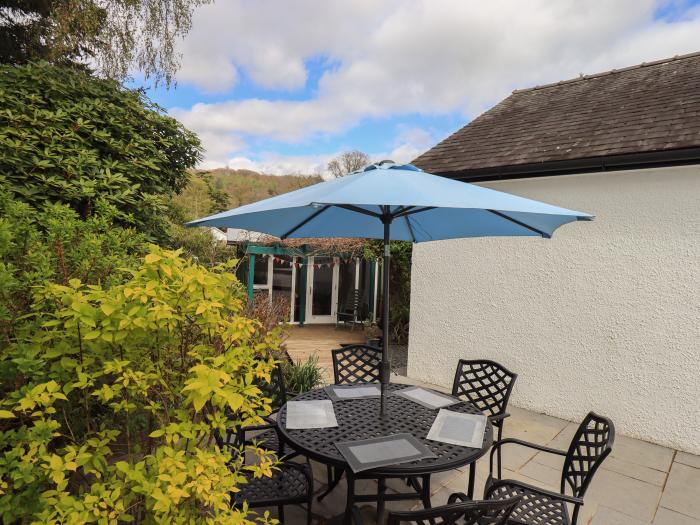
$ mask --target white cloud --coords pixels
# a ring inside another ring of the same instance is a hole
[[[295,91],[307,83],[306,60],[324,56],[333,67],[324,73],[313,96],[306,100],[234,100],[174,109],[171,113],[196,132],[207,134],[208,160],[219,161],[237,151],[233,137],[254,137],[293,142],[341,133],[365,119],[410,113],[437,114],[460,112],[468,120],[515,89],[698,50],[700,8],[689,10],[681,20],[672,22],[653,18],[659,3],[652,0],[590,0],[533,0],[525,4],[520,0],[469,1],[459,0],[372,0],[222,1],[197,10],[192,30],[183,44],[183,69],[177,78],[209,91],[225,91],[235,85],[240,71],[262,87]],[[407,139],[391,153],[408,158],[417,147],[426,148],[433,144]]]
[[[204,170],[222,166],[229,157],[230,152],[240,150],[244,148],[246,144],[239,136],[232,134],[220,133],[207,129],[199,131],[198,135],[201,140],[206,152],[204,161],[201,166]]]
[[[390,160],[400,163],[408,163],[435,144],[438,138],[428,131],[418,127],[412,127],[400,126],[394,141],[394,148],[385,156]]]
[[[344,148],[337,151],[315,155],[283,155],[270,152],[260,154],[253,158],[246,156],[236,156],[223,163],[228,167],[234,169],[246,169],[274,175],[294,174],[307,175],[316,174],[326,177],[330,177],[327,167],[330,160],[336,157],[349,148]],[[393,147],[390,151],[376,152],[370,156],[370,162],[378,162],[386,159],[393,160],[398,163],[407,163],[431,146],[436,142],[436,137],[427,130],[417,127],[399,126],[394,142]]]

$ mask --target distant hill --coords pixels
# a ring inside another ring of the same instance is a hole
[[[272,196],[282,194],[323,181],[321,177],[317,175],[302,176],[298,175],[267,175],[248,170],[217,169],[207,172],[212,176],[214,186],[226,192],[231,197],[231,208],[253,202]]]
[[[229,209],[308,186],[323,181],[319,175],[302,176],[298,175],[267,175],[248,170],[235,170],[222,168],[213,170],[195,172],[189,184],[180,195],[174,197],[171,204],[179,210],[185,220],[190,220],[221,211]]]

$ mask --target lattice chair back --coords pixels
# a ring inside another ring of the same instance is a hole
[[[382,352],[380,349],[366,345],[349,345],[332,351],[334,375],[335,384],[352,384],[380,382],[380,367]]]
[[[466,360],[462,359],[458,363],[453,384],[452,395],[467,400],[489,416],[493,416],[505,412],[511,392],[517,377],[516,373],[511,372],[501,365],[491,360]]]
[[[583,497],[595,472],[606,457],[610,454],[614,441],[615,433],[614,426],[611,420],[590,411],[578,428],[573,438],[567,453],[563,468],[561,486],[561,492],[565,494],[565,485],[569,485],[575,497]]]
[[[271,399],[271,406],[273,413],[279,410],[285,404],[287,394],[281,368],[279,364],[272,369],[269,382],[261,380],[256,384],[261,390],[263,396]],[[237,428],[235,429],[228,429],[224,435],[215,434],[215,439],[218,446],[223,449],[229,447],[234,454],[238,452],[238,448],[242,446],[245,442],[245,433],[243,428]],[[233,414],[228,412],[228,417],[232,418]]]
[[[360,292],[358,289],[354,289],[352,295],[352,299],[351,303],[352,309],[354,315],[357,316],[359,315],[360,299]]]
[[[224,434],[221,434],[217,432],[214,433],[214,438],[217,445],[222,451],[227,451],[231,453],[233,458],[234,457],[238,456],[241,448],[244,444],[244,434],[237,428],[228,428]]]
[[[519,502],[520,498],[512,498],[498,501],[473,501],[456,503],[430,509],[407,512],[391,512],[388,517],[388,525],[397,525],[411,523],[422,525],[505,525],[512,511]]]

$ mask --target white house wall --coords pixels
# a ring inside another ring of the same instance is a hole
[[[573,223],[560,228],[551,240],[532,238],[490,238],[432,242],[415,245],[413,257],[408,375],[417,379],[449,387],[458,358],[491,358],[519,374],[511,400],[511,404],[578,422],[590,409],[613,418],[619,433],[700,454],[700,166],[693,166],[574,175],[484,183],[488,187],[597,215],[594,222]]]

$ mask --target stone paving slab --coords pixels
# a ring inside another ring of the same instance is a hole
[[[657,512],[653,525],[700,525],[700,520],[689,517],[664,508],[660,507]]]
[[[610,525],[614,524],[619,525],[648,525],[649,522],[640,520],[626,515],[616,510],[601,505],[593,517],[591,518],[590,525]]]
[[[653,444],[618,435],[611,455],[596,474],[586,496],[578,521],[579,525],[700,525],[700,456],[679,452]],[[512,415],[505,423],[504,437],[516,437],[551,447],[566,450],[578,424],[521,409],[509,409]],[[514,479],[553,490],[558,490],[564,458],[538,452],[518,451],[513,445],[503,448],[504,458],[503,478]],[[436,474],[431,480],[431,501],[434,506],[445,504],[450,494],[457,491],[466,491],[468,479],[468,466],[453,471]],[[314,502],[314,524],[326,524],[329,518],[342,512],[345,504],[345,481],[320,504]],[[488,455],[477,461],[475,498],[480,498],[489,472]],[[314,473],[317,492],[323,491],[326,478],[326,467],[315,464]],[[407,510],[421,507],[417,501],[387,502],[387,510]],[[286,515],[286,523],[305,523],[304,511],[292,511],[291,506]],[[367,525],[374,524],[373,504],[361,504]],[[403,480],[390,480],[387,484],[389,492],[406,490]],[[362,481],[362,492],[376,491],[376,482]],[[405,378],[395,377],[392,381],[416,383]],[[271,515],[276,516],[276,509],[271,509]]]
[[[700,519],[700,469],[679,463],[675,462],[671,469],[661,502],[661,506],[679,513],[693,518]]]
[[[700,456],[691,454],[684,452],[678,452],[676,456],[674,461],[689,466],[700,469]]]

